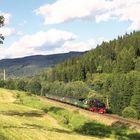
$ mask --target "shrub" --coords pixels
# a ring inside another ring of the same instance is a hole
[[[35,81],[31,80],[28,84],[27,88],[29,92],[36,94],[36,95],[40,95],[41,89],[41,85],[39,81]]]
[[[138,118],[138,114],[137,114],[136,110],[129,106],[129,107],[124,108],[124,110],[122,112],[122,116],[128,118],[132,118],[135,119],[133,118],[137,119]]]

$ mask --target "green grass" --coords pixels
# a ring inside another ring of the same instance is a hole
[[[41,109],[46,107],[46,103],[39,101],[41,100],[37,98],[37,96],[24,92],[18,91],[14,91],[14,97],[16,98],[15,103],[20,104],[24,104],[22,105],[28,106],[34,108]]]
[[[113,139],[120,140],[139,140],[140,134],[133,130],[128,129],[127,126],[118,122],[109,127],[105,125],[92,120],[82,115],[77,111],[73,111],[67,110],[56,105],[51,104],[46,101],[42,101],[36,96],[31,95],[27,93],[16,91],[12,91],[0,89],[0,140],[47,140],[78,140],[98,140],[102,139],[109,140]],[[4,94],[6,97],[5,99]]]
[[[91,140],[96,139],[98,140],[98,138],[93,138],[89,136],[85,136],[77,134],[68,129],[65,128],[57,123],[57,121],[40,109],[38,109],[42,107],[46,104],[40,102],[37,98],[33,96],[31,97],[26,95],[25,93],[24,97],[22,92],[21,92],[24,104],[19,104],[19,99],[15,101],[15,97],[18,95],[15,93],[20,93],[17,91],[12,91],[1,89],[0,90],[0,140],[65,140],[69,140],[73,139],[78,140],[76,139],[83,140]],[[26,98],[26,103],[25,100]],[[27,104],[26,106],[25,103]]]

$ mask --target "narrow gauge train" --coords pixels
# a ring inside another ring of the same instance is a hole
[[[106,112],[106,108],[105,104],[96,99],[80,99],[68,97],[54,95],[48,94],[46,94],[46,97],[50,99],[56,100],[61,102],[69,104],[80,107],[81,108],[85,108],[83,109],[89,110],[93,112],[97,112],[102,114]]]

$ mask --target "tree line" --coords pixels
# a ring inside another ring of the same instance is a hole
[[[40,95],[45,96],[46,93],[49,94],[57,95],[62,96],[67,96],[75,98],[95,98],[100,100],[107,104],[107,100],[109,102],[108,107],[111,111],[112,113],[124,116],[125,117],[140,119],[140,72],[132,71],[128,73],[104,74],[92,74],[88,80],[86,81],[75,81],[69,82],[59,81],[49,82],[42,79],[41,76],[28,79],[10,79],[5,81],[1,80],[0,81],[0,87],[8,88],[8,89],[24,91],[32,93],[36,95]]]
[[[85,81],[90,74],[95,73],[127,73],[133,70],[139,71],[140,69],[140,32],[134,32],[130,34],[126,34],[123,36],[119,36],[118,38],[108,42],[104,42],[100,45],[97,46],[97,48],[92,50],[88,52],[83,56],[76,57],[60,64],[55,67],[52,72],[51,80],[54,81],[56,80],[68,82],[71,81],[81,80]]]

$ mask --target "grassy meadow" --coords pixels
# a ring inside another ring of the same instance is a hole
[[[117,123],[111,126],[108,126],[104,124],[98,123],[82,115],[77,111],[73,111],[67,110],[56,105],[41,100],[37,97],[24,92],[14,91],[4,89],[0,89],[0,140],[99,140],[101,139],[106,140],[110,140],[114,139],[119,140],[139,140],[140,134],[134,129],[128,129],[127,126]]]
[[[51,116],[39,109],[33,108],[35,107],[30,107],[20,104],[14,103],[16,100],[14,96],[15,92],[3,89],[0,89],[0,140],[67,140],[75,139],[84,140],[91,140],[95,139],[96,140],[96,138],[92,138],[91,136],[85,136],[74,133],[68,129],[65,128],[58,124],[56,120],[51,117]]]

